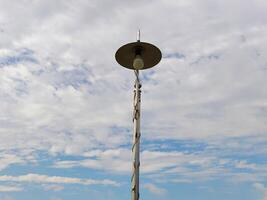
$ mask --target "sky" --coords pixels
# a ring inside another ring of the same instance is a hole
[[[155,67],[141,72],[142,90],[140,199],[152,200],[267,200],[267,13],[267,0],[138,0],[134,1],[124,0],[0,0],[0,200],[107,200],[119,200],[130,199],[130,195],[133,93],[134,73],[118,65],[115,60],[115,52],[121,46],[127,43],[136,41],[136,31],[141,28],[141,41],[152,43],[161,49],[163,57],[160,63]]]

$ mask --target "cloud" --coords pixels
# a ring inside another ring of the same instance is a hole
[[[0,185],[0,192],[18,192],[23,191],[23,188],[14,186],[10,186]]]
[[[256,189],[260,192],[262,196],[262,200],[267,200],[267,188],[261,183],[254,183],[253,185],[255,189]]]
[[[156,177],[157,181],[182,182],[189,182],[193,180],[229,179],[230,175],[239,181],[258,182],[266,177],[265,164],[260,164],[252,158],[267,154],[266,77],[267,73],[266,56],[266,1],[250,1],[245,4],[241,0],[216,2],[205,0],[200,3],[194,0],[180,1],[127,2],[123,1],[108,1],[104,3],[96,0],[88,1],[79,0],[57,1],[48,0],[28,3],[20,3],[9,1],[1,1],[0,16],[0,150],[0,171],[14,165],[31,165],[42,161],[38,154],[45,153],[57,168],[84,167],[112,173],[129,173],[131,168],[130,152],[132,128],[131,118],[132,112],[132,94],[134,74],[118,66],[114,58],[114,54],[118,47],[128,42],[134,41],[136,30],[141,27],[141,40],[156,44],[162,51],[163,59],[157,67],[141,73],[142,79],[142,143],[150,142],[154,148],[143,145],[141,171],[148,177]],[[205,147],[187,147],[183,150],[180,144],[170,145],[176,141],[194,145],[200,143]],[[72,157],[65,159],[66,155],[79,157],[78,161]],[[163,142],[166,148],[161,147]]]
[[[245,169],[249,169],[256,170],[257,168],[256,164],[252,164],[248,163],[245,161],[240,161],[236,163],[236,168]]]
[[[15,164],[21,164],[25,162],[26,161],[24,161],[18,156],[6,153],[2,153],[2,155],[0,152],[0,171],[4,169],[10,165]]]
[[[91,185],[105,185],[118,186],[118,183],[114,181],[106,179],[102,180],[86,179],[75,178],[65,177],[55,176],[51,176],[36,174],[26,174],[28,175],[14,176],[9,176],[3,175],[5,176],[0,176],[0,181],[17,182],[22,182],[37,183],[41,184],[42,183],[64,184],[72,184]]]
[[[195,152],[192,153],[175,151],[153,151],[145,150],[141,152],[141,159],[140,172],[147,178],[160,183],[178,183],[205,182],[213,180],[223,180],[231,183],[252,182],[264,180],[267,176],[266,165],[262,164],[250,163],[245,160],[241,160],[234,158],[224,159],[229,154],[216,156],[217,154],[217,150],[215,153],[209,150],[197,153]],[[54,162],[53,167],[66,169],[71,168],[82,167],[117,174],[127,174],[131,173],[131,151],[127,149],[112,149],[104,151],[96,150],[98,151],[89,151],[84,154],[87,158],[76,161],[70,160],[61,160]]]
[[[45,191],[51,191],[49,190],[56,191],[60,191],[64,189],[64,186],[60,185],[50,184],[49,185],[45,184],[41,186],[43,187]]]
[[[167,190],[163,188],[161,188],[151,183],[146,183],[145,185],[144,183],[144,188],[146,189],[150,192],[156,195],[163,195],[167,193]]]
[[[129,172],[131,168],[131,155],[130,150],[126,149],[109,149],[111,150],[101,151],[97,151],[87,152],[83,155],[88,156],[88,159],[81,160],[77,161],[58,161],[54,163],[53,167],[58,168],[71,168],[79,166],[95,169],[108,171],[112,172],[121,173]]]
[[[36,2],[32,5],[18,5],[11,2],[3,3],[1,15],[3,34],[1,50],[1,100],[4,114],[1,130],[4,133],[8,131],[9,135],[1,136],[2,148],[9,149],[12,145],[20,149],[29,146],[35,149],[48,151],[54,155],[59,153],[80,154],[90,148],[118,146],[129,143],[129,136],[123,130],[114,135],[111,127],[118,126],[126,130],[130,128],[131,104],[131,94],[133,78],[132,74],[122,69],[115,63],[114,54],[117,48],[123,43],[134,39],[136,28],[141,25],[144,40],[156,42],[165,56],[160,65],[144,74],[152,72],[144,82],[143,87],[144,92],[142,105],[143,127],[144,136],[148,139],[186,139],[194,138],[208,140],[213,137],[226,137],[250,135],[256,135],[261,132],[266,132],[264,108],[266,100],[264,82],[267,70],[261,70],[264,65],[264,57],[256,52],[264,52],[266,30],[261,19],[265,16],[260,3],[256,2],[251,5],[254,10],[248,9],[247,5],[229,2],[216,4],[209,1],[200,4],[194,1],[183,3],[158,1],[153,3],[135,3],[136,11],[132,12],[131,5],[120,2],[103,4],[96,1],[86,3],[82,1],[58,2],[56,11],[49,0],[45,3]],[[234,22],[231,12],[224,13],[224,7],[229,7],[237,13],[248,11],[249,17],[245,20],[236,15]],[[150,15],[145,16],[141,13],[149,7],[157,13],[157,23],[151,23]],[[163,26],[164,32],[158,32],[158,23]],[[187,10],[197,14],[187,18]],[[103,13],[92,14],[100,7]],[[17,141],[30,140],[31,144]],[[184,59],[177,59],[177,55],[183,55]],[[119,10],[124,10],[124,18]],[[216,8],[216,13],[211,9],[209,7]],[[22,140],[12,140],[18,137]],[[178,29],[172,27],[183,27]],[[170,23],[166,24],[167,19]]]
[[[121,149],[112,149],[104,151],[97,151],[87,152],[83,155],[86,155],[90,158],[77,161],[66,161],[64,160],[55,162],[53,167],[58,168],[71,168],[80,166],[93,169],[103,170],[111,172],[120,173],[131,172],[131,151],[128,149]],[[141,171],[143,173],[153,173],[170,169],[181,166],[189,165],[196,166],[207,166],[213,161],[214,157],[201,157],[197,155],[191,154],[187,154],[175,151],[170,152],[150,151],[141,151],[141,162],[142,160]]]
[[[15,200],[13,198],[7,195],[6,195],[0,200]]]

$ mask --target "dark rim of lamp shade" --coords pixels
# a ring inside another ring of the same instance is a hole
[[[126,68],[134,70],[133,66],[133,62],[137,54],[141,55],[142,58],[144,63],[144,67],[141,69],[147,69],[152,67],[158,64],[160,61],[162,57],[161,51],[155,46],[149,43],[143,42],[138,42],[129,43],[125,45],[124,45],[118,49],[115,55],[116,61],[121,65]]]

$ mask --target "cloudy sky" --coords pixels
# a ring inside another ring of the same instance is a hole
[[[130,199],[132,111],[134,73],[121,67],[116,62],[114,56],[117,49],[124,44],[136,40],[136,31],[141,28],[141,40],[155,44],[162,50],[163,58],[159,65],[141,73],[142,85],[142,129],[141,162],[141,199],[192,200],[267,200],[267,13],[267,0],[138,0],[134,1],[122,0],[0,0],[0,200],[107,200],[119,200]]]

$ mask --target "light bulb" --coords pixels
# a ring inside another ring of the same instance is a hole
[[[139,70],[143,68],[144,66],[144,62],[141,56],[140,55],[136,55],[136,56],[133,62],[133,68],[137,70]]]

